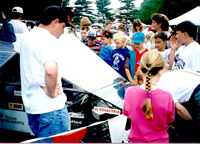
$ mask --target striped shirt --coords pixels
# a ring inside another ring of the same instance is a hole
[[[101,49],[100,45],[96,43],[95,44],[90,46],[87,42],[85,45],[87,46],[92,50],[98,55],[100,53],[100,49]]]

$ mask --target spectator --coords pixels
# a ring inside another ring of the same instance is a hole
[[[171,41],[170,43],[171,47],[171,51],[170,55],[171,57],[172,52],[175,57],[174,62],[172,69],[175,70],[180,69],[184,69],[193,71],[198,72],[200,71],[200,48],[199,44],[195,41],[194,40],[196,33],[196,28],[194,24],[192,22],[188,21],[183,21],[185,22],[182,22],[176,26],[176,36],[177,42],[175,41]],[[178,47],[180,46],[179,43],[183,45],[185,45],[179,48]],[[177,47],[178,49],[176,52]]]
[[[112,31],[112,22],[108,20],[105,24],[105,30]]]
[[[68,129],[68,120],[69,118],[67,109],[65,104],[66,102],[66,96],[63,91],[62,86],[59,66],[60,66],[57,53],[58,41],[59,38],[64,31],[64,28],[67,22],[67,15],[65,10],[57,6],[49,6],[42,12],[41,17],[40,23],[38,27],[34,27],[22,40],[20,52],[20,65],[22,93],[22,97],[29,123],[31,129],[37,138],[50,136],[67,131]],[[41,142],[52,142],[52,139],[38,141]]]
[[[102,32],[102,28],[99,24],[99,26],[97,26],[97,35],[100,35]],[[100,44],[101,42],[101,38],[99,37],[97,37],[97,40]]]
[[[158,31],[152,35],[151,40],[151,50],[156,48],[155,47],[154,35],[161,32],[165,32],[169,38],[170,34],[168,31],[169,29],[169,24],[167,16],[163,15],[165,14],[158,13],[154,13],[154,15],[153,13],[151,17],[152,21],[152,25],[153,29],[154,30]],[[170,46],[169,42],[167,42],[166,49],[170,48]]]
[[[132,40],[132,38],[135,32],[140,32],[138,31],[142,32],[144,29],[144,28],[141,21],[139,20],[141,19],[135,19],[133,22],[131,31],[130,36],[130,40]]]
[[[143,46],[145,46],[143,47],[147,49],[150,50],[151,46],[151,40],[150,42],[151,36],[155,33],[152,31],[148,31],[146,35],[145,36],[145,42]]]
[[[96,41],[96,31],[94,30],[89,30],[88,33],[87,37],[88,41],[86,44],[86,46],[87,46],[92,50],[98,55],[100,53],[100,49],[101,49],[99,44],[94,42]]]
[[[3,26],[2,24],[2,27],[0,27],[0,40],[7,41],[7,42],[11,42],[11,43],[16,41],[16,38],[13,27],[9,22],[8,24],[8,20],[7,20],[5,15],[1,9],[0,10],[1,15],[0,20],[0,24],[2,21]]]
[[[118,27],[118,32],[122,32],[126,34],[126,30],[127,28],[125,24],[120,24]]]
[[[92,24],[88,17],[84,17],[82,18],[80,23],[81,27],[85,27],[84,26],[89,28],[89,30],[93,30],[93,28],[91,26]]]
[[[159,88],[169,91],[173,96],[174,101],[177,114],[175,120],[174,124],[172,124],[177,132],[179,140],[180,141],[174,140],[177,142],[200,142],[200,100],[199,102],[200,96],[200,76],[199,74],[194,72],[186,71],[178,70],[180,71],[165,72],[161,77],[158,83],[157,84]]]
[[[70,34],[74,35],[76,38],[76,31],[75,33],[76,28],[75,27],[71,27],[69,33]]]
[[[117,49],[113,50],[112,55],[112,68],[116,70],[120,75],[127,79],[126,72],[125,74],[124,64],[127,56],[130,50],[125,46],[126,40],[127,42],[127,36],[122,32],[121,32],[114,34],[113,39],[114,43],[115,42]]]
[[[75,15],[74,13],[74,9],[71,7],[64,7],[64,8],[67,13],[68,22],[66,26],[68,26],[72,27],[71,22],[72,22]]]
[[[170,49],[166,50],[165,48],[166,42],[167,44],[166,38],[167,40],[167,35],[163,32],[159,33],[158,32],[155,36],[154,34],[155,46],[157,51],[162,55],[165,60],[165,62],[168,62],[168,56],[170,52]]]
[[[107,30],[103,31],[101,35],[98,36],[101,37],[101,44],[102,42],[101,49],[99,55],[99,57],[103,59],[107,64],[111,66],[112,64],[112,60],[111,55],[113,50],[110,44],[111,42],[111,38],[112,40],[113,36],[111,32]]]
[[[64,8],[67,13],[68,23],[67,23],[65,28],[64,29],[64,34],[69,34],[71,32],[70,28],[71,29],[75,27],[71,24],[75,15],[74,13],[74,9],[71,7],[63,7],[63,10]],[[73,34],[76,36],[76,35],[74,32]]]
[[[149,51],[142,56],[141,61],[140,69],[143,76],[144,82],[142,85],[134,87],[129,87],[126,92],[125,97],[123,109],[123,114],[127,116],[131,119],[131,128],[129,138],[130,143],[159,143],[157,142],[165,143],[169,143],[169,136],[167,132],[169,128],[168,123],[173,123],[175,116],[175,108],[173,100],[171,93],[158,88],[156,85],[164,71],[165,62],[162,56],[156,51]]]
[[[140,32],[136,32],[133,36],[132,38],[131,45],[133,49],[132,52],[131,50],[127,56],[124,67],[125,67],[125,71],[128,78],[128,79],[133,86],[137,85],[136,84],[134,79],[135,75],[135,74],[137,70],[140,65],[140,60],[143,54],[148,51],[148,50],[143,47],[144,42],[145,38],[145,37],[144,33]]]
[[[82,41],[85,45],[88,41],[87,38],[89,28],[85,26],[83,27],[81,27],[81,38],[82,36],[81,43]]]
[[[20,21],[23,15],[23,9],[20,7],[14,7],[12,10],[12,11],[11,15],[12,19],[10,22],[13,26],[15,33],[26,33],[28,32],[28,28],[27,28],[26,24]]]

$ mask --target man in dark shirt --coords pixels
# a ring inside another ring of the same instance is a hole
[[[6,41],[9,42],[15,42],[16,40],[16,38],[12,24],[8,23],[8,20],[7,20],[5,15],[1,9],[0,10],[0,15],[1,13],[0,19],[0,23],[4,24],[1,26],[0,27],[0,40]]]

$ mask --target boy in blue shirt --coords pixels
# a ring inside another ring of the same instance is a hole
[[[102,42],[101,49],[99,54],[99,58],[100,56],[107,64],[111,66],[112,64],[112,60],[111,55],[113,50],[110,44],[111,44],[111,40],[113,36],[113,35],[110,31],[106,30],[102,32],[100,36],[99,34],[98,37],[101,37],[101,44]]]
[[[130,50],[125,46],[126,41],[127,39],[126,35],[122,32],[117,32],[119,33],[114,34],[114,38],[113,39],[116,45],[117,49],[113,50],[112,55],[112,68],[116,70],[120,75],[127,79],[127,74],[126,76],[124,65],[126,58],[129,53]]]

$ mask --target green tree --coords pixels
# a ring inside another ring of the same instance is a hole
[[[126,5],[123,5],[125,6],[120,7],[120,14],[121,16],[125,21],[126,24],[128,19],[129,20],[132,21],[134,17],[134,12],[135,8],[134,1],[136,0],[118,0]]]
[[[142,22],[147,24],[151,24],[151,15],[154,13],[161,13],[165,14],[168,18],[170,20],[179,16],[183,14],[196,7],[196,6],[200,6],[200,1],[198,0],[163,0],[144,0],[142,4],[141,5],[141,9],[140,9],[138,17]]]
[[[75,14],[78,15],[74,17],[73,23],[79,24],[82,17],[86,17],[85,16],[89,18],[92,23],[96,22],[95,21],[95,15],[93,14],[94,8],[93,10],[91,6],[92,2],[93,1],[87,0],[76,0],[75,3]]]
[[[144,0],[142,4],[141,3],[141,8],[139,14],[139,18],[143,23],[147,24],[151,24],[151,15],[154,13],[161,13],[165,14],[163,10],[164,4],[164,2],[167,0]]]
[[[61,5],[63,7],[69,6],[70,0],[62,0]]]
[[[107,7],[111,4],[111,1],[109,0],[96,0],[96,5],[98,12],[97,17],[98,15],[99,19],[98,22],[105,23],[105,19],[107,18],[111,20],[112,21],[113,20],[112,15],[113,15],[110,11],[113,9]]]

